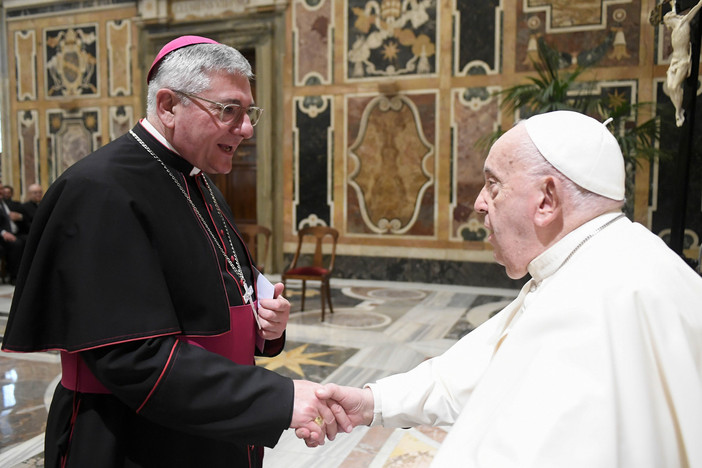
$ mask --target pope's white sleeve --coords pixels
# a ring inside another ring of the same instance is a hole
[[[411,427],[419,425],[451,425],[465,406],[491,358],[495,348],[496,328],[501,322],[498,314],[464,337],[443,354],[422,363],[408,372],[387,377],[367,386],[372,390],[374,399],[374,418],[371,425],[382,425],[388,427]]]

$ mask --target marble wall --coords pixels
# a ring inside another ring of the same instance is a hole
[[[670,57],[669,31],[647,20],[657,2],[642,0],[592,0],[573,2],[549,0],[381,1],[359,0],[295,0],[290,11],[291,42],[288,60],[295,76],[283,88],[296,104],[302,100],[323,103],[325,117],[321,121],[291,119],[292,150],[286,155],[294,194],[284,202],[293,205],[295,216],[286,219],[286,251],[290,251],[296,230],[305,225],[330,223],[342,232],[338,253],[348,265],[358,265],[342,274],[375,276],[382,269],[389,279],[427,281],[426,271],[442,272],[444,280],[476,284],[474,271],[491,262],[486,230],[472,205],[482,185],[482,165],[486,153],[476,143],[499,127],[506,128],[518,117],[502,110],[496,92],[534,77],[538,43],[542,41],[557,51],[564,72],[587,66],[581,91],[587,98],[604,103],[599,116],[604,120],[608,111],[623,103],[657,102],[664,107],[671,102],[659,90]],[[642,163],[629,167],[627,213],[664,237],[671,218],[671,162]],[[699,177],[693,176],[687,244],[689,254],[696,255],[702,230]],[[659,144],[675,153],[679,133],[672,129]],[[312,172],[300,164],[311,158],[325,161]],[[468,275],[449,275],[455,263],[463,266]],[[635,126],[637,117],[632,112],[624,126]],[[323,180],[320,171],[329,169],[330,160],[333,171]],[[307,189],[317,194],[306,201],[302,195]]]
[[[425,271],[437,271],[437,282],[459,281],[473,285],[485,265],[494,265],[481,217],[472,208],[482,184],[482,166],[486,151],[478,143],[497,128],[509,128],[517,116],[503,110],[495,93],[534,77],[537,45],[541,40],[558,51],[564,72],[586,65],[587,93],[612,107],[619,103],[656,102],[670,109],[670,100],[661,90],[671,51],[668,30],[647,20],[657,0],[587,0],[576,2],[545,0],[277,0],[198,2],[183,0],[114,0],[107,2],[63,2],[71,8],[8,8],[20,2],[5,2],[10,96],[5,104],[10,116],[3,158],[3,181],[11,180],[19,191],[36,180],[46,186],[66,167],[89,152],[126,131],[143,112],[141,100],[143,70],[162,36],[230,31],[225,39],[255,47],[264,76],[257,79],[261,102],[267,102],[266,121],[257,127],[263,158],[258,173],[271,175],[258,197],[268,218],[274,220],[274,265],[281,270],[296,248],[297,232],[303,225],[333,225],[341,234],[337,252],[341,275],[358,278],[380,265],[390,280],[425,281]],[[674,183],[673,159],[629,168],[627,212],[630,216],[665,237],[670,224]],[[685,251],[696,258],[702,233],[699,148],[693,156]],[[255,28],[256,18],[284,15],[285,32],[280,51],[266,44],[278,40],[270,26]],[[675,154],[681,133],[676,128],[666,133],[659,145]],[[510,283],[497,266],[489,278]],[[450,275],[456,265],[462,265],[468,274]],[[626,125],[634,125],[637,117],[632,114]]]
[[[9,119],[9,132],[4,134],[3,183],[15,186],[15,193],[21,198],[28,185],[39,182],[45,189],[69,166],[112,139],[124,133],[134,122],[135,108],[140,109],[141,87],[136,79],[141,76],[137,61],[135,3],[114,0],[89,9],[76,9],[76,5],[62,5],[58,2],[32,7],[12,8],[17,2],[5,2],[5,41],[7,48],[9,94],[2,104],[13,118]]]

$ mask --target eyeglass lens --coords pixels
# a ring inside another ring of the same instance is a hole
[[[244,112],[248,115],[252,126],[255,126],[260,118],[262,111],[259,107],[253,107],[245,108],[237,104],[229,104],[222,107],[221,118],[222,122],[228,124],[234,124],[239,122],[243,118]]]

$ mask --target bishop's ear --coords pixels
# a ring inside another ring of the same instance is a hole
[[[551,176],[544,178],[541,184],[538,188],[539,191],[538,204],[535,214],[535,223],[539,226],[543,227],[548,225],[555,221],[560,216],[562,187],[558,180]]]
[[[162,88],[156,93],[156,111],[159,118],[164,126],[171,128],[173,127],[175,120],[175,116],[174,107],[179,101],[174,92],[168,89]]]

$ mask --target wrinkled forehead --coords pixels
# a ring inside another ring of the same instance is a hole
[[[505,177],[510,174],[521,172],[527,168],[524,159],[524,154],[528,149],[524,143],[528,143],[528,136],[523,125],[518,124],[500,137],[493,145],[490,150],[484,164],[483,170],[486,175],[490,175],[498,177]]]

